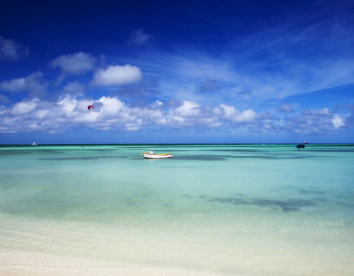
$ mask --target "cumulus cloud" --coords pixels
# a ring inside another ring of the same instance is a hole
[[[72,95],[67,94],[62,96],[55,102],[45,102],[38,99],[26,100],[17,103],[10,107],[1,109],[2,120],[0,122],[0,132],[15,132],[39,130],[43,130],[52,133],[76,127],[80,125],[86,125],[92,128],[103,130],[116,129],[124,129],[128,131],[134,131],[146,126],[152,126],[185,127],[212,128],[221,126],[224,121],[223,113],[216,115],[211,108],[202,108],[199,104],[189,101],[184,101],[179,105],[172,108],[164,107],[161,101],[156,101],[151,104],[144,107],[134,107],[128,105],[116,97],[107,97],[103,96],[96,100],[78,98]],[[238,112],[243,116],[247,117],[248,112]],[[87,105],[94,105],[94,109],[88,110]]]
[[[210,110],[206,108],[202,108],[198,103],[190,101],[183,101],[178,105],[169,110],[169,112],[165,114],[163,120],[165,124],[169,126],[180,127],[214,128],[221,125],[218,119]]]
[[[291,132],[302,134],[316,134],[329,133],[334,131],[344,126],[344,121],[338,114],[334,114],[326,108],[319,110],[304,110],[300,115],[292,117],[287,117],[284,119],[285,127]]]
[[[214,113],[220,116],[226,120],[230,122],[239,123],[250,123],[254,122],[257,118],[257,114],[251,109],[249,109],[242,111],[237,110],[234,106],[230,106],[225,104],[218,105],[220,106],[214,108]]]
[[[134,44],[140,45],[145,44],[151,39],[151,35],[147,33],[143,30],[139,29],[131,32],[129,38],[129,43]]]
[[[145,127],[162,126],[171,128],[190,127],[198,129],[204,129],[230,127],[234,128],[247,127],[250,131],[265,132],[274,131],[277,119],[268,113],[258,114],[251,109],[239,110],[234,106],[223,104],[214,107],[202,106],[192,101],[183,101],[177,106],[164,105],[161,101],[155,101],[143,107],[131,106],[114,96],[103,96],[97,99],[86,99],[73,94],[65,94],[55,102],[43,101],[38,99],[26,100],[21,101],[8,107],[1,107],[0,112],[2,120],[0,122],[0,132],[4,133],[42,130],[52,133],[82,126],[86,126],[92,129],[105,130],[118,130],[135,131]],[[306,110],[297,116],[285,118],[282,129],[301,134],[320,133],[330,133],[342,128],[351,120],[353,115],[345,121],[339,114],[333,113],[327,109],[319,110]],[[94,105],[94,109],[88,110],[88,105]]]
[[[15,104],[11,110],[11,114],[18,115],[20,115],[28,113],[36,109],[38,101],[38,99],[34,99],[34,100],[26,102],[19,102]]]
[[[116,115],[118,112],[124,109],[124,103],[117,98],[112,97],[102,97],[97,101],[100,103],[102,103],[102,109],[101,107],[102,116],[107,116],[107,117]]]
[[[55,68],[60,68],[63,73],[72,74],[83,74],[94,69],[96,58],[92,56],[89,54],[81,52],[80,52],[72,54],[62,55],[58,57],[51,62],[52,67]]]
[[[332,123],[334,128],[337,129],[343,126],[344,126],[344,121],[338,114],[334,114],[333,118],[332,119]]]
[[[196,103],[189,101],[183,101],[182,105],[177,108],[176,108],[175,112],[176,114],[181,116],[182,117],[188,117],[197,116],[200,114],[199,105]]]
[[[9,81],[4,81],[0,83],[0,89],[4,91],[15,92],[22,91],[26,89],[26,78],[16,78],[18,79],[7,80]]]
[[[43,73],[39,72],[35,72],[25,77],[2,81],[0,84],[0,90],[1,90],[14,93],[25,92],[29,92],[33,94],[34,95],[42,93],[45,89],[46,88],[46,84],[42,81]]]
[[[94,76],[93,83],[100,86],[113,86],[134,83],[138,82],[142,78],[142,74],[140,68],[128,64],[123,66],[116,65],[114,66],[110,66],[106,69],[101,69],[96,72]]]
[[[1,36],[0,37],[0,59],[7,60],[18,60],[27,55],[28,55],[29,51],[28,47],[25,46],[14,40],[8,39]]]
[[[162,112],[157,108],[139,108],[126,106],[124,102],[114,97],[102,97],[96,100],[82,99],[78,99],[70,95],[64,95],[56,102],[44,102],[37,99],[30,101],[23,101],[18,103],[7,109],[2,110],[3,119],[0,123],[0,132],[17,132],[39,130],[43,130],[52,133],[58,132],[81,125],[85,125],[99,130],[122,129],[130,131],[138,130],[144,125],[157,124],[161,124],[165,123]],[[88,110],[87,106],[91,104],[95,105],[94,109]]]

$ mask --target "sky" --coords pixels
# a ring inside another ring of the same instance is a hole
[[[354,140],[354,2],[349,0],[290,1],[214,0],[165,1],[157,0],[44,1],[4,0],[0,2],[0,144],[30,144],[34,141],[39,144],[134,143],[266,143],[350,143]]]

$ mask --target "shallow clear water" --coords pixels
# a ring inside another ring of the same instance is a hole
[[[255,273],[277,273],[276,266],[283,267],[296,266],[295,273],[316,275],[324,265],[327,272],[349,274],[354,271],[351,260],[354,256],[354,168],[354,145],[309,145],[303,150],[298,151],[294,145],[98,145],[76,146],[0,146],[0,224],[5,225],[0,232],[0,248],[41,251],[70,255],[98,257],[88,249],[87,238],[96,245],[93,251],[100,252],[100,258],[116,261],[189,268],[201,271],[250,274]],[[175,158],[164,160],[148,160],[140,158],[141,153],[148,150],[173,153]],[[41,234],[46,235],[51,243],[61,241],[59,246],[44,246],[40,239]],[[25,239],[29,235],[34,240],[31,244]],[[304,260],[314,260],[309,264],[303,265]],[[105,251],[107,244],[112,247],[110,252]]]

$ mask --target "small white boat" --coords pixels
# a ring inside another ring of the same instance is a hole
[[[151,151],[147,151],[149,152],[143,152],[143,157],[147,159],[163,159],[172,158],[173,156],[173,154],[167,153],[155,153]]]
[[[33,141],[32,146],[36,146],[37,145],[35,141],[34,143]]]

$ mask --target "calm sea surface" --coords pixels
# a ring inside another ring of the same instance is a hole
[[[330,275],[354,275],[354,155],[354,144],[308,144],[305,149],[299,151],[292,145],[133,145],[41,146],[0,146],[0,249],[5,250],[16,250],[103,260],[121,263],[171,267],[229,275],[273,275],[278,273],[296,275],[317,275],[326,271]],[[141,157],[141,152],[149,151],[174,153],[174,158],[166,160],[146,160]]]

